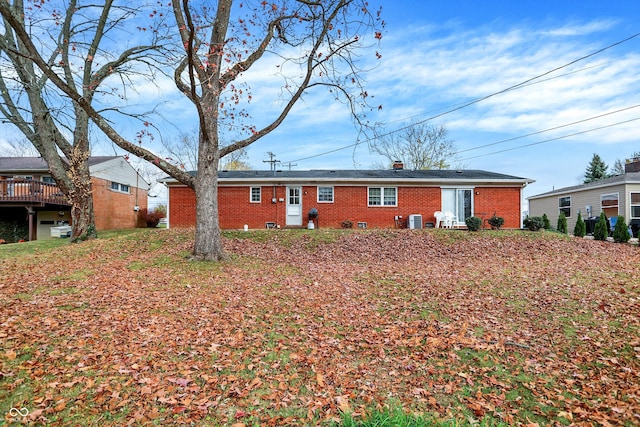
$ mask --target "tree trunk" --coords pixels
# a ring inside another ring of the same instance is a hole
[[[74,193],[74,199],[70,200],[72,206],[71,210],[72,226],[72,237],[71,242],[74,243],[80,242],[89,239],[96,238],[97,236],[94,217],[93,202],[91,194],[90,193],[82,196],[76,196]]]
[[[196,203],[196,227],[195,240],[192,259],[196,260],[217,261],[226,259],[221,240],[221,232],[218,218],[218,170],[219,152],[217,140],[217,125],[213,119],[207,119],[206,129],[200,132],[198,170],[195,183]]]
[[[72,243],[78,242],[97,237],[91,185],[91,178],[88,161],[90,152],[88,136],[89,120],[87,113],[76,104],[75,106],[76,114],[76,121],[74,135],[74,141],[72,154],[69,160],[69,167],[67,175],[71,183],[68,199],[72,206],[71,212],[72,222]]]

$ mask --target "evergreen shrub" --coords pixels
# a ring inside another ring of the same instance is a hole
[[[613,230],[613,238],[614,242],[621,243],[625,243],[629,241],[631,237],[624,216],[619,216]]]
[[[466,225],[469,231],[477,231],[481,228],[482,222],[480,218],[475,216],[471,216],[465,220]]]
[[[494,214],[492,217],[488,219],[488,223],[491,225],[492,229],[500,229],[500,228],[504,223],[504,218],[496,216],[494,212]]]
[[[532,217],[528,217],[523,221],[524,227],[532,231],[537,231],[544,227],[543,217],[534,216]]]
[[[551,228],[550,220],[549,219],[546,214],[544,214],[542,215],[543,227],[545,230],[550,230]]]
[[[586,235],[586,224],[582,218],[580,212],[578,212],[578,214],[575,227],[574,228],[574,236],[582,238]]]
[[[560,233],[566,234],[568,233],[568,229],[566,214],[565,216],[564,212],[560,212],[557,223],[557,231]]]
[[[595,240],[599,240],[603,241],[607,239],[608,235],[607,219],[604,212],[602,212],[595,226],[593,235]]]

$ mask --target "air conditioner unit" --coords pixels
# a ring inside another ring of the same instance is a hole
[[[410,229],[421,229],[422,227],[422,215],[418,214],[412,214],[408,216],[407,227]]]

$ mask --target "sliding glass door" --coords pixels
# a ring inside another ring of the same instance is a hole
[[[442,188],[442,212],[446,212],[449,211],[454,213],[459,223],[464,224],[466,218],[473,216],[473,191],[469,188]]]

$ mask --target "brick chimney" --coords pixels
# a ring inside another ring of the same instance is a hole
[[[627,159],[625,163],[625,173],[638,172],[640,172],[640,157],[635,157],[637,158]]]
[[[403,170],[403,162],[398,160],[395,160],[393,164],[393,170]]]

